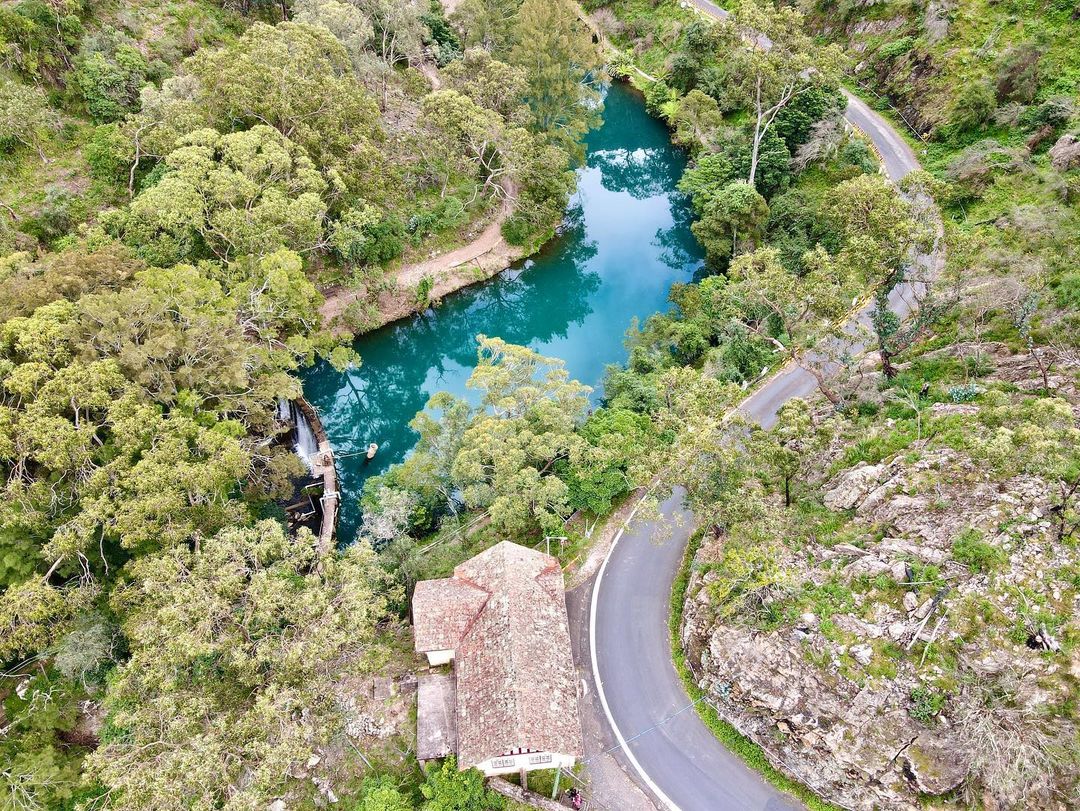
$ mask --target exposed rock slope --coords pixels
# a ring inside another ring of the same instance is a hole
[[[863,429],[833,449],[831,472],[801,507],[803,528],[771,548],[770,575],[748,554],[725,547],[724,537],[706,540],[696,558],[681,632],[689,663],[721,715],[762,745],[775,763],[828,798],[850,809],[917,808],[928,795],[945,808],[981,802],[985,808],[1077,808],[1080,804],[1077,782],[1080,550],[1063,517],[1074,516],[1072,505],[1062,509],[1063,482],[1032,460],[1047,449],[1016,441],[1027,431],[1075,456],[1075,419],[1064,399],[1019,394],[1015,385],[999,383],[977,402],[925,404],[921,438],[897,439],[907,429],[888,420],[877,431]],[[880,460],[851,463],[862,445],[904,446]],[[1037,415],[1054,411],[1056,430]]]

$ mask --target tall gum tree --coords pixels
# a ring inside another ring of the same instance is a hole
[[[803,15],[794,8],[765,5],[752,0],[743,0],[731,20],[721,24],[721,41],[730,47],[730,59],[734,74],[743,76],[754,122],[748,182],[754,186],[762,143],[780,112],[795,99],[813,88],[837,84],[843,60],[842,53],[836,45],[820,46],[806,33]]]
[[[896,374],[892,359],[909,346],[940,315],[942,306],[925,297],[910,323],[905,325],[889,306],[890,295],[902,283],[909,281],[916,251],[927,246],[931,234],[913,206],[889,182],[879,175],[862,175],[837,185],[826,207],[826,214],[842,236],[843,245],[835,260],[862,280],[875,296],[871,318],[883,371],[890,378]]]
[[[510,62],[526,70],[527,82],[526,100],[532,113],[531,130],[547,134],[554,141],[580,157],[583,153],[580,140],[596,120],[598,94],[591,84],[591,77],[600,66],[599,54],[592,42],[589,31],[580,22],[567,0],[524,0],[518,13],[516,27],[516,43],[510,55]]]

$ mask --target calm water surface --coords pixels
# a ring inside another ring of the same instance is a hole
[[[564,360],[571,377],[598,388],[607,365],[625,361],[624,337],[633,317],[641,319],[668,307],[667,295],[672,282],[689,281],[702,264],[702,253],[689,229],[690,215],[684,198],[674,190],[685,164],[685,156],[671,145],[666,128],[647,114],[638,94],[618,83],[606,95],[603,124],[587,138],[587,159],[560,233],[540,254],[513,267],[489,281],[453,294],[432,310],[361,336],[354,346],[363,359],[361,368],[340,374],[324,363],[306,372],[304,383],[305,396],[317,407],[339,458],[342,498],[339,539],[350,543],[359,517],[358,499],[365,479],[404,459],[417,438],[407,424],[433,393],[442,390],[465,396],[465,384],[476,361],[476,335],[496,336]],[[368,464],[360,452],[372,441],[380,445],[377,458]]]

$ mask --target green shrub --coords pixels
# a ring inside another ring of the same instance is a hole
[[[950,122],[957,131],[963,133],[981,128],[989,121],[996,109],[997,103],[994,90],[985,82],[973,81],[964,85],[956,96],[950,115]]]
[[[880,410],[880,404],[869,400],[859,400],[855,406],[855,411],[859,416],[871,418],[876,416]]]
[[[527,244],[534,232],[533,226],[523,218],[515,216],[506,220],[501,227],[502,234],[507,241],[513,245],[523,246]]]
[[[847,140],[841,147],[838,154],[840,165],[852,167],[865,174],[870,174],[876,172],[878,168],[878,160],[866,142],[860,139],[851,138]]]
[[[427,12],[421,15],[421,20],[430,32],[430,38],[425,37],[425,44],[429,45],[436,56],[436,62],[441,67],[460,57],[462,52],[462,45],[455,31],[447,21],[441,4],[438,0],[434,0],[429,5]]]
[[[344,263],[360,265],[382,264],[399,256],[403,250],[406,230],[404,224],[393,215],[385,216],[375,207],[365,203],[357,207],[348,209],[332,227],[331,243]]]
[[[459,772],[454,756],[446,758],[438,767],[427,770],[427,781],[419,788],[426,801],[422,807],[423,811],[500,811],[505,808],[505,800],[501,796],[486,788],[482,774],[474,769]]]
[[[1040,50],[1034,43],[1026,43],[1009,48],[999,61],[996,78],[996,95],[999,100],[1029,103],[1034,100],[1038,91],[1040,82],[1039,70]]]
[[[738,331],[724,342],[716,353],[719,368],[717,375],[720,379],[738,383],[753,381],[768,367],[774,362],[775,358],[772,348],[762,340]]]
[[[841,93],[836,89],[827,87],[812,87],[794,98],[789,104],[780,111],[775,120],[775,129],[793,154],[800,146],[808,141],[815,123],[825,118],[840,112],[846,107],[846,101]]]
[[[410,801],[401,791],[389,775],[380,775],[365,778],[362,785],[362,798],[355,811],[410,811],[414,806]]]
[[[952,551],[954,557],[957,561],[966,565],[973,571],[979,573],[985,573],[997,568],[1004,563],[1007,558],[1003,550],[985,541],[981,532],[973,528],[968,528],[953,540]]]
[[[909,708],[909,714],[916,720],[925,725],[929,725],[934,718],[939,715],[943,708],[947,697],[939,691],[926,687],[919,686],[913,689],[910,694],[911,704]]]
[[[91,116],[99,122],[116,121],[138,107],[139,93],[150,73],[150,64],[130,39],[111,28],[107,28],[100,34],[88,39],[80,50],[71,77],[72,87],[78,92]]]
[[[677,101],[678,97],[677,91],[670,87],[663,80],[657,80],[648,86],[644,92],[646,107],[649,113],[654,116],[659,117],[663,115],[666,107],[670,102]]]
[[[1036,129],[1047,126],[1058,128],[1066,124],[1075,112],[1076,108],[1072,100],[1064,96],[1056,96],[1050,98],[1038,105],[1029,107],[1021,114],[1020,123],[1027,128]]]
[[[114,122],[96,127],[91,138],[85,146],[83,151],[93,176],[104,180],[117,181],[127,181],[127,174],[133,157],[131,144]]]
[[[885,44],[880,47],[877,53],[878,57],[884,60],[891,60],[896,58],[909,52],[913,49],[915,41],[913,37],[906,36]]]
[[[415,293],[415,301],[418,306],[426,308],[430,303],[432,289],[434,288],[434,280],[430,275],[424,275],[418,283]]]
[[[1052,285],[1056,305],[1063,310],[1075,310],[1080,309],[1080,273],[1072,272],[1064,275],[1056,284]]]
[[[415,243],[429,234],[460,225],[467,219],[464,205],[458,197],[448,196],[433,208],[422,210],[410,216],[405,226],[405,230],[413,237]]]
[[[978,395],[980,390],[977,385],[968,383],[949,387],[948,392],[949,399],[954,403],[959,404],[973,401]]]

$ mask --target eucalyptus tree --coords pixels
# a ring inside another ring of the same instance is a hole
[[[759,192],[748,182],[737,180],[725,185],[711,193],[700,206],[700,218],[691,225],[691,230],[701,243],[711,261],[720,264],[731,259],[741,251],[754,249],[762,239],[769,212],[768,204]]]
[[[580,140],[596,121],[599,104],[595,73],[601,66],[598,50],[592,42],[590,32],[580,21],[568,0],[523,0],[517,15],[515,29],[515,44],[507,60],[524,70],[527,78],[526,100],[531,112],[531,128],[579,157],[583,154]]]
[[[927,298],[909,323],[905,325],[890,306],[890,294],[905,281],[921,282],[910,278],[916,259],[915,252],[926,245],[930,232],[919,220],[915,208],[885,179],[878,175],[860,175],[840,184],[829,198],[824,211],[843,241],[834,261],[857,276],[873,292],[874,302],[871,318],[883,371],[890,378],[896,374],[892,358],[910,345],[940,313],[940,306]]]
[[[227,527],[251,523],[251,504],[292,491],[289,479],[303,468],[295,455],[266,441],[280,429],[274,417],[278,398],[297,396],[299,385],[293,374],[300,362],[331,351],[334,342],[316,330],[320,297],[305,277],[298,255],[282,252],[221,267],[210,264],[138,271],[115,289],[103,288],[72,301],[61,298],[0,325],[0,469],[4,481],[0,512],[0,562],[17,552],[22,564],[2,567],[6,590],[0,597],[0,622],[11,645],[0,657],[33,655],[51,644],[101,591],[112,584],[123,562],[190,543]]]
[[[420,123],[435,134],[436,143],[442,147],[437,153],[441,158],[444,189],[452,174],[461,172],[479,182],[476,193],[484,192],[499,196],[505,195],[504,184],[513,172],[513,133],[498,112],[480,106],[469,97],[453,89],[434,91],[424,98]]]
[[[462,30],[464,43],[467,47],[478,46],[498,57],[504,57],[514,45],[516,32],[515,27],[521,0],[460,0],[450,18]]]
[[[325,27],[288,22],[272,26],[256,23],[234,42],[216,49],[200,51],[185,63],[185,69],[200,80],[199,100],[212,122],[224,130],[263,124],[277,129],[285,138],[303,148],[322,170],[337,169],[345,185],[352,190],[373,185],[369,176],[380,164],[379,144],[383,138],[376,104],[354,74],[350,57],[339,40]]]
[[[442,76],[446,84],[473,100],[479,107],[494,110],[509,122],[518,123],[526,111],[523,104],[528,86],[528,78],[524,69],[496,59],[486,49],[476,47],[466,50],[461,59],[453,61],[443,69]]]
[[[126,810],[179,811],[193,807],[263,808],[281,795],[308,802],[315,790],[311,781],[297,777],[316,750],[343,732],[341,684],[347,679],[370,674],[383,664],[388,652],[380,638],[380,624],[387,619],[386,579],[370,546],[363,542],[319,557],[313,536],[304,530],[291,539],[276,521],[263,521],[248,528],[229,528],[209,537],[144,558],[130,567],[130,581],[112,593],[111,604],[120,617],[131,654],[110,681],[104,703],[110,728],[116,731],[87,758],[87,773],[110,789],[111,807]]]
[[[180,139],[179,145],[164,161],[165,170],[159,182],[137,195],[129,206],[109,213],[102,222],[147,260],[159,265],[168,265],[207,253],[224,261],[243,254],[261,255],[283,248],[306,252],[323,245],[329,184],[303,149],[267,125],[258,125],[250,129],[223,135],[212,129],[200,129]]]
[[[26,147],[34,150],[44,163],[47,159],[44,150],[44,145],[49,132],[59,128],[59,118],[49,105],[46,95],[40,88],[15,81],[0,81],[0,152],[12,152],[18,147]]]
[[[782,111],[797,98],[813,89],[836,84],[843,64],[842,53],[836,45],[819,46],[809,34],[802,14],[795,7],[766,5],[755,0],[742,0],[730,20],[720,23],[721,39],[727,48],[727,70],[743,86],[742,94],[749,99],[753,126],[750,164],[747,182],[755,185],[762,143]]]
[[[386,488],[408,491],[415,505],[411,523],[430,525],[437,512],[455,512],[461,507],[488,513],[493,525],[505,533],[526,534],[539,529],[556,531],[571,511],[569,487],[559,474],[562,462],[578,467],[591,447],[577,430],[587,414],[589,388],[569,378],[562,360],[544,357],[525,347],[513,345],[501,339],[478,336],[478,364],[466,385],[480,393],[479,406],[444,392],[436,394],[410,424],[421,436],[415,452],[402,464],[392,468],[365,493],[365,507],[376,515],[391,507]]]
[[[806,477],[809,472],[820,463],[820,453],[825,450],[834,432],[831,422],[816,420],[806,401],[800,398],[795,398],[786,402],[778,411],[776,421],[770,429],[755,431],[751,437],[750,448],[755,460],[763,466],[765,472],[781,482],[785,506],[790,507],[792,502],[792,484]]]
[[[562,458],[572,458],[581,451],[582,439],[575,429],[587,410],[589,388],[569,378],[562,361],[542,356],[526,348],[509,344],[499,338],[479,337],[478,365],[466,385],[481,392],[481,407],[462,435],[461,448],[454,459],[453,474],[467,506],[487,509],[494,524],[508,531],[523,532],[537,526],[554,531],[569,514],[568,487],[555,474],[555,463]]]
[[[791,272],[784,265],[776,248],[762,248],[738,257],[729,270],[730,283],[714,286],[717,299],[714,308],[728,315],[749,332],[770,343],[779,351],[789,356],[814,377],[821,392],[836,405],[841,400],[829,383],[829,373],[838,365],[847,341],[840,329],[840,321],[849,303],[854,282],[846,266],[835,261],[820,246],[802,258],[807,271],[801,275]]]
[[[326,28],[338,39],[358,70],[364,66],[372,45],[375,31],[371,18],[354,3],[343,0],[296,0],[293,11],[293,18],[295,22]]]

